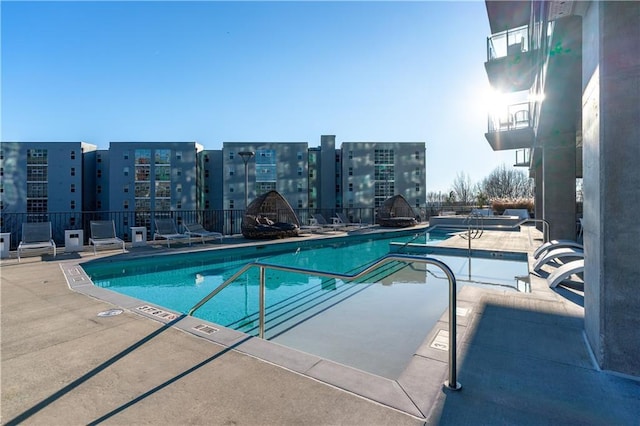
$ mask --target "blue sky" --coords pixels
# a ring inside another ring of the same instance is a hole
[[[458,172],[467,173],[475,183],[503,163],[513,164],[514,152],[493,152],[483,136],[487,129],[486,100],[488,85],[484,65],[489,28],[484,2],[302,2],[1,2],[1,108],[2,141],[86,141],[106,150],[110,141],[197,141],[208,149],[220,149],[223,143],[248,141],[305,142],[317,147],[322,134],[335,134],[338,141],[426,141],[427,150],[427,191],[448,191]]]

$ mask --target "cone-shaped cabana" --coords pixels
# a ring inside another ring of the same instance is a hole
[[[299,221],[294,211],[284,197],[276,191],[270,191],[255,199],[250,203],[243,218],[241,229],[244,237],[252,239],[267,239],[291,237],[298,235],[300,226]]]
[[[413,226],[418,224],[415,213],[410,205],[402,195],[396,195],[387,199],[378,210],[377,221],[381,226],[390,227],[406,227]]]

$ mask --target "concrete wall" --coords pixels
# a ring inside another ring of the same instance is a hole
[[[637,287],[640,280],[640,263],[638,259],[640,232],[638,216],[640,209],[640,92],[640,56],[637,51],[640,38],[640,4],[636,2],[593,2],[587,11],[583,21],[584,54],[583,109],[584,222],[585,268],[585,327],[588,338],[601,368],[633,375],[640,376],[640,358],[637,353],[640,346],[640,292]]]

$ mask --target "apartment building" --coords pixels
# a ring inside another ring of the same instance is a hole
[[[492,34],[487,40],[487,60],[485,66],[491,85],[513,100],[491,116],[486,138],[494,150],[518,150],[521,165],[528,168],[535,180],[536,216],[549,222],[551,239],[576,239],[576,179],[583,179],[583,236],[585,256],[584,281],[585,332],[597,361],[603,369],[640,376],[640,358],[636,356],[640,343],[640,318],[637,314],[640,298],[636,283],[640,281],[640,266],[637,261],[640,226],[637,213],[640,209],[640,174],[637,169],[640,159],[640,56],[637,51],[640,38],[640,3],[620,1],[485,1]]]
[[[383,204],[386,199],[394,195],[401,194],[414,208],[419,209],[425,206],[426,197],[425,158],[425,142],[343,142],[341,148],[341,207],[351,208],[373,204],[374,209]]]
[[[126,234],[129,226],[144,226],[150,229],[153,218],[149,212],[178,212],[178,218],[181,211],[191,211],[203,208],[200,203],[201,181],[198,163],[198,153],[204,148],[195,142],[111,142],[107,156],[100,152],[96,162],[103,161],[96,168],[96,194],[107,193],[108,204],[99,206],[98,210],[125,212],[117,220],[116,226]]]
[[[72,229],[80,224],[83,211],[93,208],[94,202],[92,180],[83,181],[83,177],[92,173],[96,146],[82,142],[3,142],[0,146],[0,210],[3,214],[1,228],[13,233],[15,238],[19,238],[22,221],[38,221],[46,218],[49,212],[70,212],[65,218],[65,223],[60,223],[54,231],[55,237],[62,238],[62,231],[65,227]]]

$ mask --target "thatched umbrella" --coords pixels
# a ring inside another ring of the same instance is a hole
[[[297,236],[299,232],[300,223],[295,213],[290,205],[283,196],[276,191],[272,190],[260,196],[252,201],[249,205],[244,215],[241,227],[244,238],[259,239],[266,239],[281,238]]]

